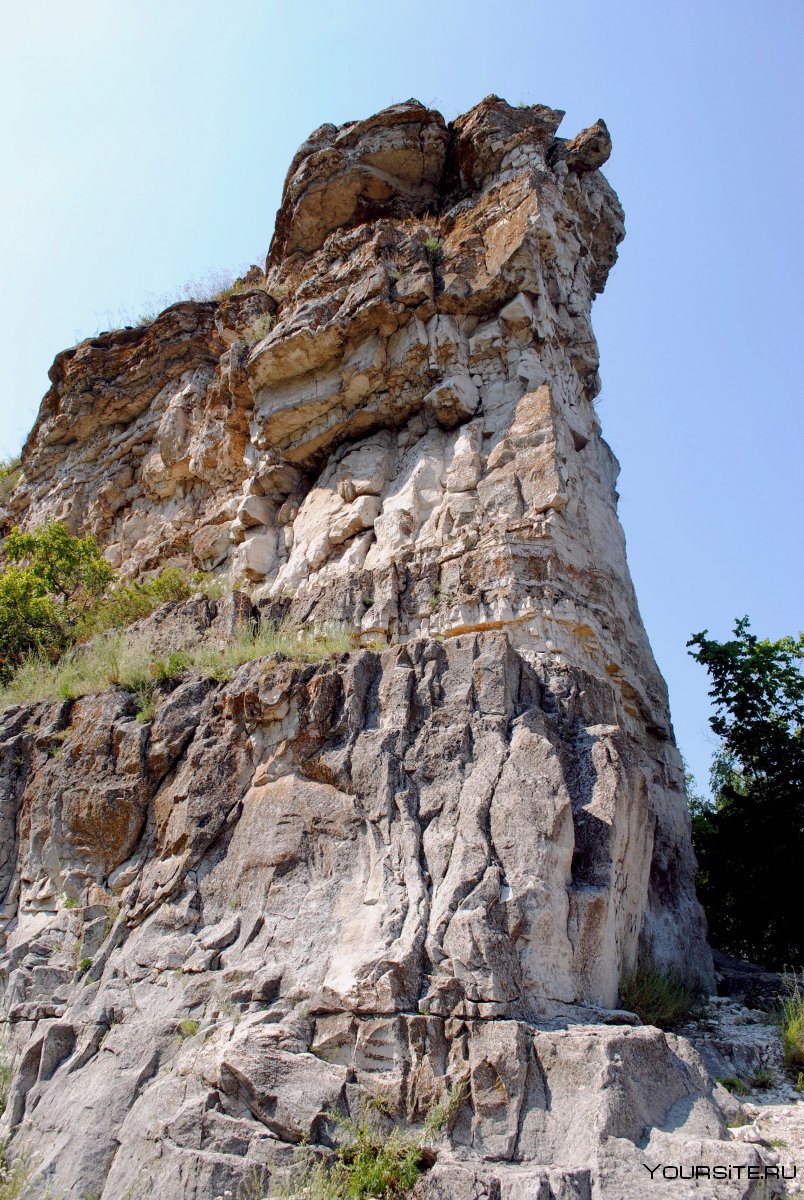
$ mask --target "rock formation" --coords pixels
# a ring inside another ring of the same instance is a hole
[[[4,1125],[35,1167],[32,1195],[208,1200],[289,1166],[300,1141],[332,1145],[331,1109],[356,1112],[366,1094],[382,1094],[397,1118],[415,1122],[450,1086],[466,1080],[467,1095],[419,1188],[425,1200],[584,1200],[665,1194],[642,1162],[760,1162],[756,1147],[728,1145],[715,1089],[693,1047],[618,1010],[618,982],[641,961],[677,971],[706,990],[713,974],[694,878],[681,768],[662,683],[638,613],[616,511],[616,461],[600,435],[598,352],[589,317],[625,231],[619,201],[600,172],[611,146],[603,121],[568,141],[555,136],[562,113],[489,98],[451,124],[413,100],[356,123],[316,130],[291,162],[267,263],[222,301],[176,303],[148,326],[105,333],[57,356],[6,519],[31,526],[51,517],[94,533],[124,577],[171,563],[217,571],[238,589],[221,602],[199,598],[168,616],[223,637],[245,618],[341,624],[355,631],[353,653],[304,668],[275,658],[247,663],[226,683],[191,677],[169,691],[146,723],[124,691],[5,712],[1,727],[2,1011],[16,1065]],[[720,1183],[706,1195],[748,1196],[746,1181]]]

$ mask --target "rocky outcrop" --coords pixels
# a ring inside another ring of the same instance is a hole
[[[663,1194],[643,1160],[760,1163],[755,1146],[726,1146],[722,1102],[694,1048],[617,1010],[619,979],[643,961],[682,973],[693,986],[711,987],[712,965],[697,899],[682,778],[664,690],[639,617],[616,513],[616,463],[597,422],[598,355],[589,315],[624,235],[620,203],[599,171],[611,146],[602,121],[568,142],[555,136],[562,113],[489,98],[451,125],[413,100],[347,126],[317,129],[292,161],[266,267],[221,301],[175,304],[147,327],[105,334],[57,357],[7,518],[31,525],[51,516],[95,533],[122,574],[141,574],[167,562],[218,571],[241,590],[222,602],[201,599],[158,616],[222,638],[243,619],[337,622],[354,631],[352,653],[305,667],[277,657],[244,665],[227,683],[195,677],[164,686],[153,720],[142,722],[123,691],[5,713],[0,731],[2,765],[2,1006],[16,1063],[5,1123],[36,1166],[32,1195],[169,1196],[205,1200],[290,1166],[298,1143],[332,1146],[331,1109],[358,1113],[365,1094],[381,1093],[397,1118],[415,1122],[454,1084],[466,1094],[419,1187],[423,1198],[619,1197]],[[712,1196],[748,1195],[748,1184],[726,1181]]]

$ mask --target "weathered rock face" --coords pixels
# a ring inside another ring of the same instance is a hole
[[[624,236],[620,204],[599,171],[611,145],[602,121],[569,142],[555,137],[561,114],[543,107],[513,109],[492,96],[452,125],[412,100],[359,123],[316,130],[291,164],[265,275],[223,302],[176,304],[148,327],[103,335],[58,356],[10,514],[29,526],[53,516],[96,533],[112,563],[133,574],[169,561],[215,568],[251,593],[162,615],[222,634],[249,613],[351,625],[356,649],[340,661],[302,668],[274,659],[247,664],[226,684],[193,678],[166,692],[151,722],[140,722],[123,692],[7,713],[0,725],[4,1013],[18,1059],[5,1124],[19,1127],[13,1146],[36,1157],[36,1193],[210,1200],[260,1168],[287,1164],[300,1140],[329,1143],[328,1108],[358,1109],[365,1090],[383,1092],[396,1113],[415,1121],[448,1085],[466,1077],[469,1095],[422,1186],[426,1198],[616,1197],[658,1194],[641,1165],[647,1153],[727,1162],[723,1118],[704,1068],[688,1043],[635,1027],[616,1009],[619,978],[643,960],[676,970],[705,988],[713,976],[694,880],[681,765],[672,737],[665,693],[638,614],[616,512],[616,462],[602,438],[592,403],[600,385],[590,310]],[[729,1182],[716,1195],[745,1194]]]

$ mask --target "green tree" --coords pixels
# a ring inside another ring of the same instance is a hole
[[[91,534],[81,539],[71,535],[63,524],[52,522],[30,532],[24,532],[15,527],[7,536],[2,546],[3,562],[0,568],[0,682],[6,682],[27,655],[37,651],[55,655],[73,640],[74,630],[82,615],[104,591],[114,575]]]
[[[698,892],[707,913],[712,942],[725,951],[757,960],[775,968],[804,964],[804,927],[801,921],[801,869],[804,858],[804,684],[804,635],[771,641],[752,634],[747,616],[735,623],[732,640],[719,643],[704,630],[688,641],[692,657],[707,669],[711,682],[710,694],[715,710],[709,724],[722,741],[710,774],[712,801],[694,797],[691,803],[693,841],[699,863]]]

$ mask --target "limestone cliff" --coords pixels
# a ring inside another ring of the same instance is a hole
[[[646,1150],[727,1162],[723,1117],[692,1047],[617,1012],[618,980],[640,961],[674,969],[705,989],[713,976],[694,880],[682,775],[663,687],[639,616],[616,512],[616,461],[600,435],[598,353],[589,318],[624,233],[621,205],[600,171],[611,145],[602,121],[569,141],[556,137],[561,112],[488,98],[452,124],[412,100],[361,122],[316,130],[291,162],[267,263],[226,300],[175,304],[148,326],[103,334],[57,356],[6,520],[31,526],[52,517],[93,532],[124,576],[173,562],[226,574],[238,590],[224,601],[194,600],[177,616],[222,637],[244,618],[342,623],[355,632],[353,653],[307,668],[274,659],[245,664],[228,683],[189,677],[162,698],[152,721],[141,722],[123,691],[6,713],[2,720],[2,1010],[17,1059],[5,1124],[36,1165],[33,1195],[210,1199],[243,1183],[255,1165],[275,1174],[301,1140],[331,1145],[328,1108],[355,1109],[366,1092],[382,1092],[398,1117],[415,1121],[450,1084],[467,1077],[469,1093],[420,1188],[424,1197],[520,1198],[655,1195],[640,1163]],[[749,1194],[727,1183],[717,1195]]]

